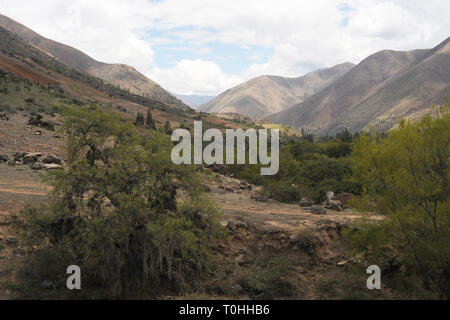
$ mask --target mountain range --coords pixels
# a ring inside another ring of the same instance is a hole
[[[179,99],[184,103],[190,107],[194,109],[203,104],[214,98],[216,96],[196,95],[190,95],[176,94],[172,94]]]
[[[353,132],[369,128],[385,131],[395,127],[400,118],[416,118],[425,113],[431,105],[444,103],[444,98],[450,96],[450,37],[431,50],[419,50],[399,52],[387,50],[375,53],[364,60],[346,74],[322,90],[305,101],[268,117],[269,121],[300,127],[314,133],[321,133],[333,134],[345,128]]]
[[[319,70],[298,78],[290,78],[275,76],[261,76],[239,85],[228,90],[197,108],[197,111],[212,113],[236,113],[256,117],[263,117],[283,110],[295,104],[303,101],[342,76],[355,66],[350,63],[344,63],[331,68]]]

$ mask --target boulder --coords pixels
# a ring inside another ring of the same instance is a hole
[[[313,205],[311,208],[311,212],[314,214],[320,214],[318,215],[325,214],[327,213],[327,211],[323,206],[319,205]]]
[[[334,199],[335,195],[333,191],[328,191],[326,194],[326,201],[328,202]]]
[[[341,202],[337,200],[330,200],[330,201],[326,203],[325,208],[332,210],[339,211],[343,211],[343,207]]]
[[[313,204],[312,200],[306,197],[303,197],[300,201],[300,203],[299,203],[301,207],[311,207]]]
[[[9,161],[9,156],[6,154],[0,154],[0,162],[5,162]]]
[[[42,153],[25,153],[23,157],[23,163],[26,165],[33,163],[38,161],[41,156],[42,158]]]
[[[42,163],[47,164],[56,164],[61,165],[62,162],[61,159],[54,155],[47,155],[42,161]]]

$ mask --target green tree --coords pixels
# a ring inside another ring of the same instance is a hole
[[[399,128],[389,133],[386,138],[362,136],[355,147],[353,155],[353,167],[356,177],[365,187],[365,202],[371,210],[376,210],[385,214],[385,219],[378,223],[360,223],[361,232],[350,232],[349,237],[353,249],[365,253],[372,264],[397,257],[427,288],[433,288],[448,298],[450,297],[450,196],[449,182],[450,176],[450,115],[447,108],[437,109],[432,115],[424,117],[421,121],[414,123],[402,121]]]
[[[139,112],[138,111],[136,118],[134,125],[135,124],[137,126],[144,126],[145,122],[145,121],[143,113]]]
[[[173,134],[172,133],[170,122],[167,120],[164,125],[164,132],[169,135]]]
[[[175,166],[170,159],[171,142],[165,134],[156,132],[149,138],[139,137],[130,123],[122,122],[119,116],[92,106],[68,109],[65,114],[65,130],[67,134],[67,169],[52,172],[47,179],[52,188],[49,203],[39,208],[29,207],[20,214],[18,221],[26,245],[31,251],[28,274],[32,276],[32,282],[39,284],[44,279],[64,285],[58,275],[66,276],[64,269],[70,264],[78,264],[83,272],[84,292],[98,292],[102,297],[115,298],[119,297],[177,292],[184,290],[209,269],[209,249],[223,233],[217,221],[217,211],[204,195],[201,180],[193,167]],[[59,261],[55,265],[50,261]]]
[[[149,109],[147,112],[147,114],[145,122],[147,128],[152,129],[156,129],[156,127],[150,111]]]

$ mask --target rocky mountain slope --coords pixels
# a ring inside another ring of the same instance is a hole
[[[413,118],[425,113],[430,105],[442,103],[445,96],[450,95],[450,49],[449,38],[432,50],[417,50],[404,52],[388,51],[382,51],[374,54],[364,60],[348,73],[327,87],[303,102],[268,117],[270,121],[304,128],[311,132],[321,134],[334,134],[345,127],[354,132],[371,126],[381,130],[388,130],[395,126],[400,117]]]
[[[282,110],[297,103],[301,102],[342,76],[355,66],[350,63],[345,63],[330,68],[317,71],[298,78],[287,78],[275,76],[262,76],[251,80],[226,91],[215,98],[200,106],[197,110],[210,113],[236,113],[256,117],[262,117]]]
[[[97,61],[77,49],[43,37],[25,26],[7,17],[0,14],[0,25],[39,48],[47,52],[58,59],[65,64],[79,71],[92,75],[121,88],[142,96],[169,104],[180,106],[185,106],[181,101],[164,90],[160,85],[141,74],[131,67],[123,64],[108,64]]]

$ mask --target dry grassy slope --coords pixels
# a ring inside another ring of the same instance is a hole
[[[197,110],[212,113],[236,113],[256,117],[262,117],[272,113],[278,112],[292,105],[300,102],[307,98],[337,79],[350,70],[354,65],[350,63],[345,63],[328,69],[320,70],[298,78],[287,78],[275,76],[262,76],[251,80],[226,91],[215,98],[200,106]]]
[[[362,101],[375,92],[378,88],[384,82],[428,52],[427,50],[419,50],[404,52],[389,51],[385,50],[374,54],[364,60],[349,72],[327,87],[305,101],[279,113],[268,117],[271,121],[305,128],[315,133],[335,133],[339,127],[348,128],[354,131],[360,129],[361,125],[347,120],[349,118],[357,118],[362,122],[368,122],[372,120],[371,115],[360,112],[355,106]]]
[[[96,61],[79,50],[71,47],[43,37],[21,24],[7,17],[0,14],[0,25],[18,35],[22,38],[49,53],[67,65],[73,68],[104,80],[112,84],[128,90],[133,93],[166,103],[186,107],[183,103],[175,97],[168,93],[155,82],[145,77],[130,66],[119,64],[108,64]]]

